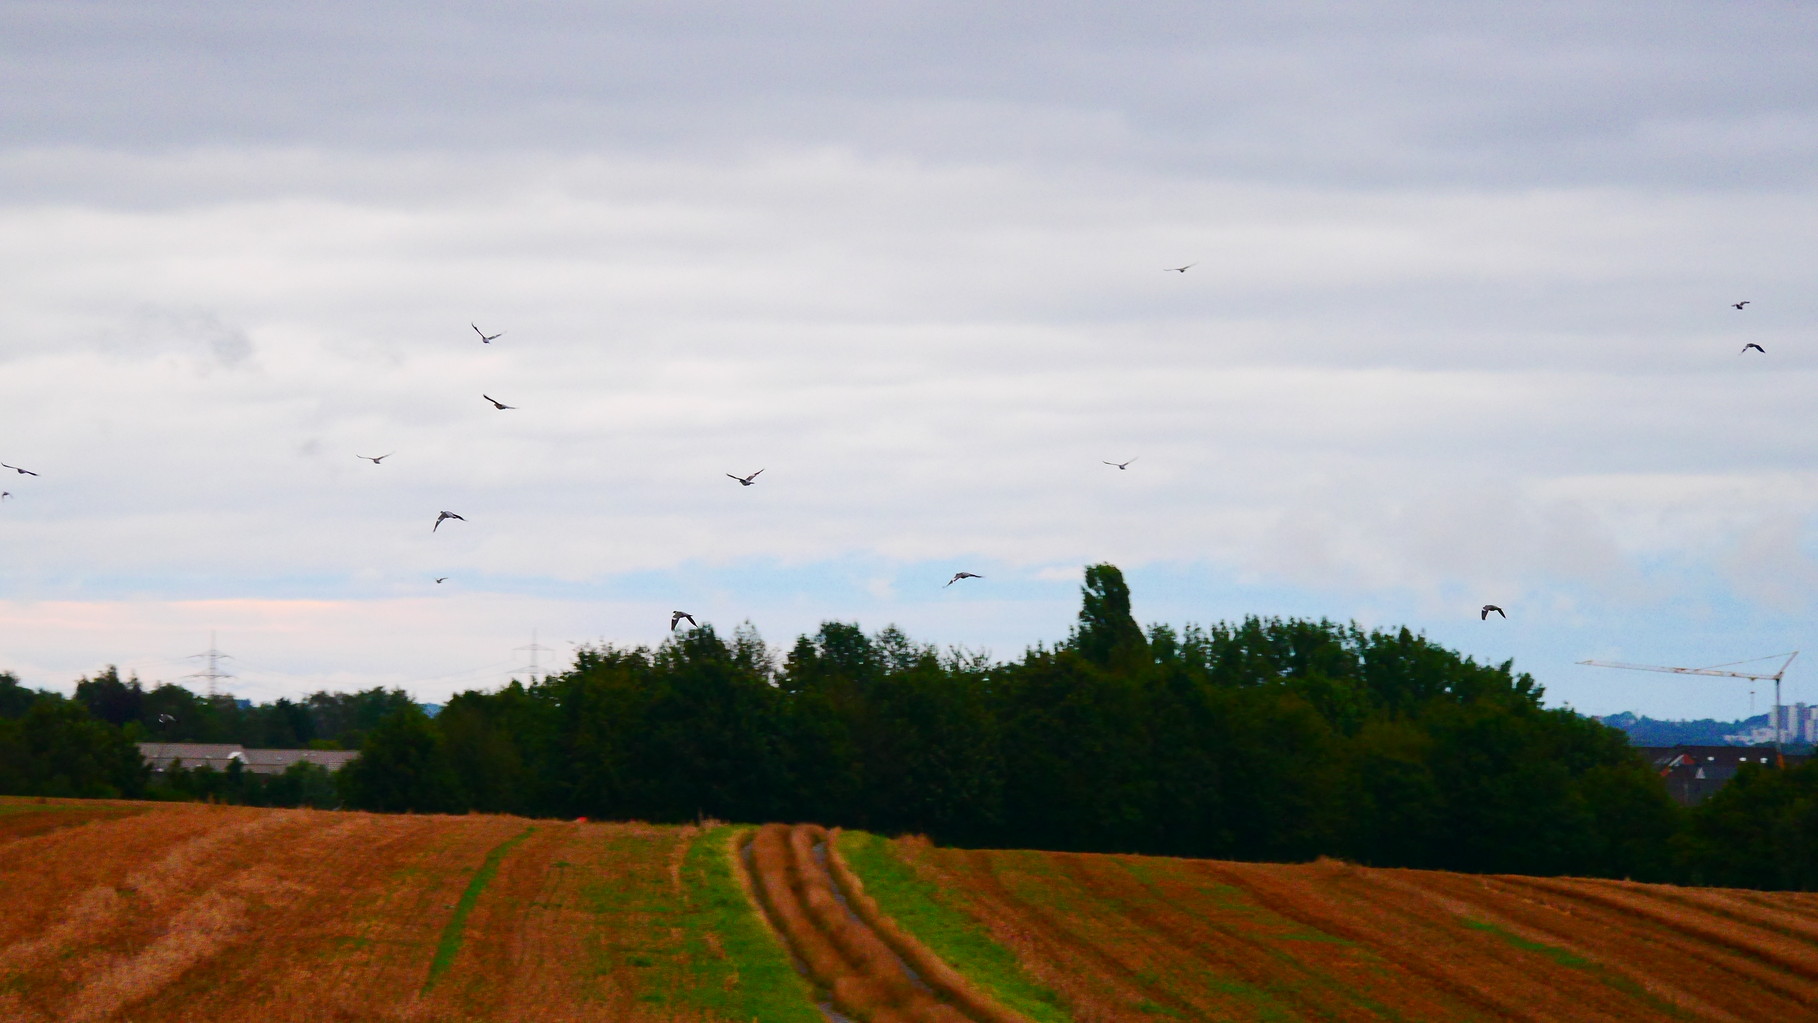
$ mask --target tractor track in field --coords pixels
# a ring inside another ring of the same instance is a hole
[[[1023,1018],[978,993],[957,973],[883,914],[839,855],[830,832],[817,826],[771,824],[755,829],[741,845],[739,857],[754,896],[768,922],[786,944],[800,971],[815,984],[822,1012],[834,1023],[850,1020],[865,1023],[1026,1023]]]

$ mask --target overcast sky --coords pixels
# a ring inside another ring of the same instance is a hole
[[[1242,4],[466,4],[4,3],[0,31],[0,460],[41,474],[0,473],[0,669],[55,690],[112,662],[149,680],[179,680],[215,631],[243,697],[398,684],[426,701],[523,674],[534,630],[545,670],[582,642],[659,643],[677,607],[727,631],[747,619],[778,646],[832,618],[1012,657],[1072,625],[1082,565],[1111,560],[1130,575],[1139,619],[1181,625],[1262,613],[1410,627],[1483,660],[1511,659],[1578,710],[1735,718],[1749,712],[1749,684],[1577,667],[1585,657],[1696,666],[1814,647],[1818,328],[1818,6],[1790,3],[1310,4]],[[1787,698],[1818,699],[1818,663],[1795,662]]]

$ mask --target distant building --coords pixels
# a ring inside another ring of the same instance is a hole
[[[1682,805],[1694,806],[1719,790],[1732,779],[1744,764],[1772,765],[1775,760],[1774,750],[1768,747],[1716,746],[1639,747],[1640,751],[1666,783],[1669,794]],[[1806,756],[1786,755],[1787,766],[1805,761]]]
[[[137,744],[142,757],[151,767],[154,773],[162,773],[179,764],[185,768],[208,766],[216,770],[225,770],[231,761],[244,760],[244,748],[238,744],[170,743],[142,742]]]
[[[331,772],[337,771],[359,757],[359,751],[345,750],[282,749],[248,749],[244,751],[246,771],[257,774],[280,774],[293,764],[303,762],[315,764]]]
[[[1772,725],[1762,725],[1749,730],[1732,734],[1727,734],[1722,737],[1725,744],[1740,746],[1772,745],[1775,740],[1775,733]],[[1788,735],[1786,739],[1791,740],[1792,736]]]
[[[1771,736],[1777,724],[1786,742],[1818,743],[1818,705],[1797,703],[1773,708],[1770,712],[1768,731]]]
[[[154,773],[163,773],[180,764],[185,769],[207,766],[224,772],[232,762],[239,762],[244,770],[252,774],[273,775],[281,774],[292,764],[303,762],[316,764],[331,772],[337,771],[359,756],[358,751],[334,751],[303,749],[248,749],[237,744],[163,743],[143,742],[137,744],[142,757],[151,767]]]

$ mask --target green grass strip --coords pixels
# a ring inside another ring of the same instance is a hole
[[[71,809],[68,805],[56,804],[41,805],[28,803],[0,802],[0,816],[59,811]]]
[[[731,1020],[761,1020],[765,1023],[823,1023],[811,984],[794,968],[786,947],[760,916],[761,911],[747,894],[735,863],[735,840],[749,828],[723,825],[696,835],[682,862],[684,908],[677,922],[683,931],[691,977],[681,996],[693,1006]]]
[[[515,847],[531,835],[537,829],[529,827],[517,835],[504,841],[489,852],[464,891],[440,937],[422,992],[426,994],[452,965],[461,947],[465,923],[480,896],[496,875],[503,858]]]
[[[985,993],[1012,1010],[1040,1023],[1072,1023],[1073,1018],[1058,995],[1025,972],[1013,953],[990,936],[983,925],[942,898],[939,887],[922,880],[886,839],[865,832],[841,831],[838,840],[839,851],[882,911]]]
[[[1491,933],[1513,947],[1541,955],[1562,966],[1588,973],[1609,987],[1646,1003],[1653,1008],[1674,1018],[1687,1018],[1686,1012],[1678,1006],[1648,992],[1640,984],[1601,965],[1562,948],[1524,938],[1496,925],[1483,921],[1460,917],[1461,921],[1470,929]]]

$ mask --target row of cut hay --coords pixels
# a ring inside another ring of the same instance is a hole
[[[839,901],[831,877],[814,854],[815,844],[827,842],[828,834],[817,826],[799,826],[790,834],[790,848],[808,911],[846,959],[856,967],[855,975],[845,978],[833,988],[838,1003],[873,1023],[892,1023],[897,1020],[962,1023],[966,1018],[941,1002],[927,989],[916,984],[905,972],[902,963],[887,945]]]
[[[867,1023],[970,1023],[967,1017],[912,981],[888,945],[840,904],[827,871],[821,868],[814,855],[814,844],[827,838],[823,830],[809,826],[792,828],[773,823],[759,828],[748,843],[754,887],[771,918],[817,985],[828,992],[839,1011]]]
[[[779,824],[767,824],[756,830],[749,843],[751,870],[757,892],[772,921],[803,964],[810,978],[819,986],[831,990],[837,981],[851,972],[851,968],[831,942],[815,925],[800,898],[788,841],[789,827]]]
[[[933,989],[977,1023],[1025,1023],[1023,1017],[1000,1005],[976,988],[962,975],[882,912],[874,899],[865,892],[861,881],[839,853],[836,840],[839,828],[826,837],[826,862],[832,881],[843,893],[853,913],[897,956],[906,963]]]

